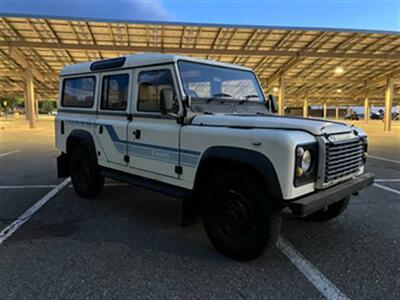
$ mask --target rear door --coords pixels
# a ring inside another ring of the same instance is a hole
[[[132,79],[132,70],[124,71],[105,72],[100,75],[100,86],[98,110],[98,116],[96,122],[96,136],[101,149],[98,150],[99,160],[114,164],[123,165],[127,165],[127,137],[128,113],[130,108],[131,88],[129,83]]]
[[[132,168],[150,172],[156,174],[176,178],[180,177],[176,169],[179,165],[179,137],[181,125],[177,123],[177,118],[160,114],[160,96],[161,90],[165,88],[174,89],[176,102],[175,101],[176,112],[180,111],[181,107],[180,103],[176,77],[173,65],[162,65],[135,69],[135,79],[137,88],[134,95],[133,120],[129,124],[128,128],[129,154],[130,158],[129,165]]]

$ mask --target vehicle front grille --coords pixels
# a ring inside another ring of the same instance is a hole
[[[339,143],[334,143],[328,142],[326,145],[326,165],[324,182],[326,183],[337,180],[341,178],[358,172],[359,167],[363,165],[364,161],[363,154],[363,149],[364,147],[362,139],[357,138],[348,141],[344,141]]]

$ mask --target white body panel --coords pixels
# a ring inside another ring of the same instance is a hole
[[[291,199],[314,190],[314,184],[306,185],[296,189],[293,185],[295,149],[297,144],[315,142],[315,138],[311,135],[307,133],[299,131],[294,131],[255,129],[239,129],[220,127],[194,126],[183,126],[181,136],[181,145],[182,149],[196,151],[200,152],[199,162],[203,153],[208,149],[215,146],[225,146],[253,150],[261,153],[271,161],[277,173],[284,199]],[[183,180],[188,181],[191,185],[194,181],[198,164],[194,166],[183,166]],[[253,143],[261,143],[260,147],[253,145]]]
[[[129,166],[131,167],[133,172],[137,169],[151,172],[160,175],[171,177],[178,178],[178,174],[175,173],[175,166],[179,165],[179,134],[180,126],[175,120],[165,119],[141,118],[134,118],[132,122],[130,122],[128,131],[129,131],[128,139],[129,141],[128,150],[130,158]],[[134,132],[140,130],[140,139],[135,138]]]
[[[231,127],[233,126],[242,127],[276,129],[300,130],[307,131],[314,135],[330,134],[341,133],[346,131],[350,132],[351,127],[343,123],[314,119],[306,119],[294,117],[281,117],[272,115],[270,116],[242,116],[240,117],[232,115],[203,115],[195,117],[192,123],[197,125],[201,124],[205,125],[224,126]]]

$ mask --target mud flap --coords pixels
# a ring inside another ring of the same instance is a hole
[[[64,153],[63,153],[57,157],[57,174],[58,178],[62,178],[70,176],[69,175],[69,168],[68,164],[69,160],[67,155]]]
[[[196,225],[199,221],[199,215],[200,209],[199,202],[198,200],[197,202],[195,197],[189,197],[185,198],[182,198],[181,203],[181,226],[183,227],[187,227],[192,225]]]

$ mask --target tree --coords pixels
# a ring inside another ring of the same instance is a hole
[[[23,108],[24,106],[24,101],[22,98],[9,96],[2,96],[4,97],[0,97],[0,109],[1,111],[5,111],[7,110],[12,111],[17,108]]]
[[[41,108],[40,110],[44,113],[49,113],[53,111],[54,111],[55,107],[55,102],[53,101],[47,100],[45,100],[41,102]]]

